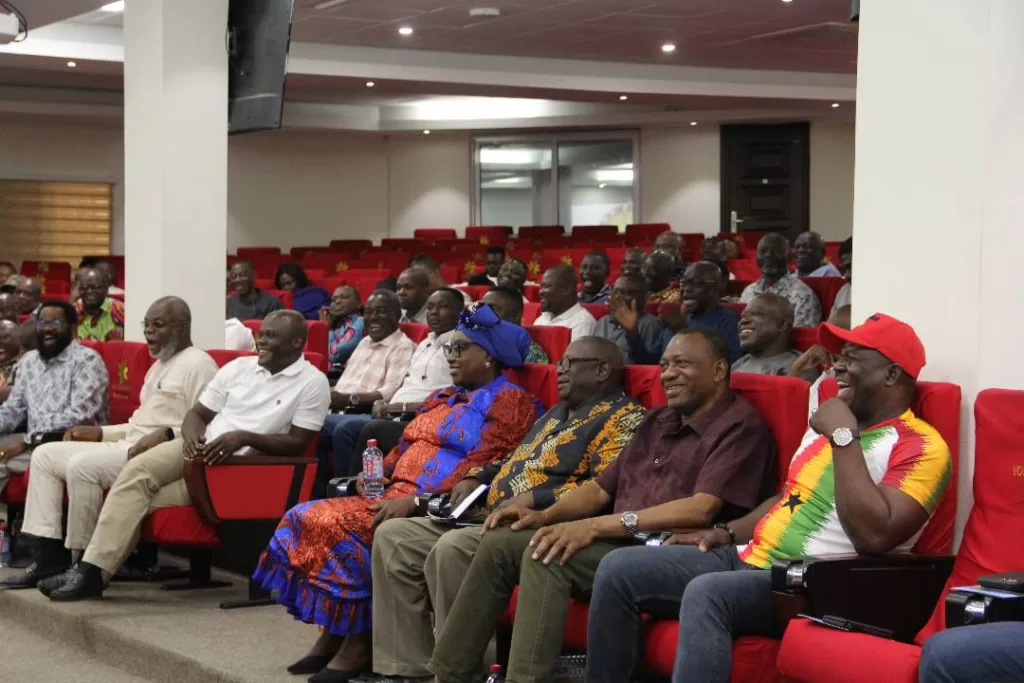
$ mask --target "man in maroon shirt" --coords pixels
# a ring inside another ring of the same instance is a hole
[[[520,588],[506,681],[514,683],[551,680],[561,646],[570,597],[587,597],[601,558],[643,532],[704,527],[751,509],[772,492],[775,482],[775,443],[770,430],[749,403],[729,390],[729,348],[716,331],[687,328],[674,337],[661,360],[661,377],[670,405],[650,412],[629,444],[604,472],[541,512],[506,507],[493,512],[484,525],[486,531],[426,667],[436,674],[438,683],[473,683],[479,678],[480,664],[495,625],[502,616],[517,580]],[[599,514],[613,504],[614,514]]]

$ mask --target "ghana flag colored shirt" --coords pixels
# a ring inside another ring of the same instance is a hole
[[[841,525],[836,511],[832,446],[828,438],[809,429],[791,463],[785,487],[780,499],[756,525],[752,541],[740,550],[740,559],[752,566],[768,569],[777,558],[834,553],[854,553],[854,547]],[[952,472],[951,456],[948,446],[934,428],[908,410],[897,418],[881,423],[863,432],[859,439],[872,481],[895,488],[915,499],[931,516],[950,483]],[[917,540],[920,531],[894,550],[909,550]]]

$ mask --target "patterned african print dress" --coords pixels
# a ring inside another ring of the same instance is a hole
[[[371,631],[371,570],[370,557],[375,513],[369,510],[371,502],[357,496],[301,503],[286,513],[253,574],[266,590],[278,590],[278,599],[296,619],[321,626],[333,635],[361,634]],[[483,466],[513,451],[539,415],[540,406],[532,395],[501,376],[472,393],[452,386],[435,393],[423,403],[416,418],[407,426],[400,443],[385,457],[384,470],[391,482],[384,492],[385,501],[424,492],[449,491],[471,468]]]

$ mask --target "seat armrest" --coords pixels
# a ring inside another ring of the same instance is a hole
[[[270,476],[278,483],[272,488],[279,494],[281,511],[278,516],[300,500],[304,482],[315,473],[317,458],[255,455],[238,456],[234,455],[211,467],[201,459],[185,461],[184,477],[191,504],[201,519],[211,525],[217,526],[221,521],[211,490],[210,478],[214,479],[214,489],[218,492],[216,499],[220,501],[221,507],[239,507],[228,505],[234,500],[227,500],[224,494],[225,490],[234,490],[227,479],[241,478],[243,482]],[[264,478],[252,493],[259,495],[265,504],[267,492]],[[268,472],[279,472],[287,478],[282,480],[273,475],[264,475],[248,468],[268,467]],[[237,470],[233,476],[229,468],[242,467],[246,470]],[[230,508],[225,518],[235,518]],[[211,470],[217,472],[215,477]]]
[[[815,616],[837,616],[890,630],[898,641],[911,642],[933,612],[952,569],[954,556],[894,553],[880,556],[844,555],[826,555],[780,560],[772,567],[772,584],[779,619],[786,621],[794,616],[779,608],[780,604],[792,605],[802,602],[800,609]]]
[[[355,485],[359,476],[352,477],[340,477],[329,480],[328,485],[328,494],[334,493],[334,497],[346,497],[359,495]]]

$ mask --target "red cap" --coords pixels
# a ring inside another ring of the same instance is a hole
[[[848,343],[876,350],[901,367],[907,374],[916,379],[926,363],[925,349],[917,334],[911,326],[888,315],[877,313],[868,318],[864,323],[850,330],[845,330],[829,323],[823,323],[819,328],[819,342],[829,352],[837,354],[841,352],[844,345]]]

